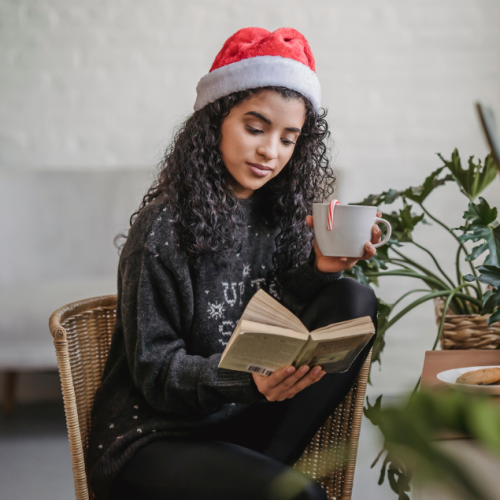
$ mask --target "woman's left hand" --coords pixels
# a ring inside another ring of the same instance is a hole
[[[376,250],[373,245],[380,242],[382,232],[376,223],[372,229],[372,236],[371,241],[365,244],[365,254],[360,258],[335,257],[325,256],[322,254],[315,238],[313,242],[316,257],[315,262],[315,269],[321,272],[328,273],[333,273],[352,268],[359,260],[368,260],[376,254]],[[306,221],[309,227],[313,229],[313,216],[310,215],[306,217]],[[377,212],[376,216],[380,218],[382,216],[381,212]]]

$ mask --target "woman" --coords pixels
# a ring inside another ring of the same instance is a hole
[[[312,236],[312,200],[324,201],[332,192],[333,177],[324,142],[330,132],[320,108],[320,92],[312,54],[305,38],[294,29],[282,28],[272,33],[258,28],[246,28],[229,38],[214,62],[210,73],[199,81],[194,112],[178,132],[162,163],[158,178],[131,219],[131,228],[119,259],[117,321],[101,385],[95,397],[87,462],[91,485],[98,499],[252,499],[263,498],[326,499],[323,489],[290,467],[322,424],[351,387],[373,342],[368,345],[346,374],[325,374],[321,367],[296,369],[287,366],[268,377],[218,368],[221,354],[249,299],[261,286],[291,310],[311,330],[338,321],[370,315],[376,325],[376,300],[372,290],[340,275],[342,270],[352,267],[357,260],[322,256]],[[374,225],[372,242],[367,242],[364,260],[376,254],[372,244],[380,240],[380,230]]]

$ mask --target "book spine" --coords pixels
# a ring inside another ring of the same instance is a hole
[[[296,367],[300,366],[304,364],[303,359],[308,357],[307,353],[313,350],[314,348],[313,344],[314,342],[310,336],[309,337],[292,364],[292,366]]]

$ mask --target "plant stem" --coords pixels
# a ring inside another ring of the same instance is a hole
[[[403,262],[407,262],[423,272],[425,276],[418,274],[412,269],[409,272],[412,274],[404,275],[421,279],[428,285],[433,289],[438,290],[450,290],[450,287],[443,281],[440,278],[429,271],[424,267],[420,265],[408,258],[403,254],[392,248],[395,252],[402,257]],[[456,299],[454,302],[454,306],[452,306],[452,310],[457,314],[462,314],[466,311],[464,306],[460,300]],[[391,259],[396,265],[402,259]],[[426,276],[429,279],[425,279]],[[365,273],[367,276],[369,275]]]
[[[387,323],[386,327],[386,331],[396,323],[400,319],[406,314],[419,305],[429,300],[433,299],[437,297],[445,296],[450,294],[452,290],[439,290],[441,291],[436,291],[421,297],[407,306],[403,309]]]
[[[434,263],[440,272],[441,272],[445,279],[447,279],[451,286],[453,287],[457,286],[453,282],[443,270],[434,256],[429,250],[414,241],[412,241],[413,244],[428,254],[432,259]]]
[[[401,301],[410,294],[418,292],[428,292],[431,290],[427,289],[414,289],[416,290],[412,290],[404,294],[398,299],[397,299],[395,303],[394,301],[393,308]]]
[[[465,252],[465,248],[462,243],[457,250],[456,261],[456,268],[457,278],[460,284],[462,280],[462,274],[460,268],[460,261],[459,259],[460,253],[463,249]],[[475,285],[477,286],[473,286],[473,288],[476,292],[476,295],[478,299],[482,299],[483,294],[481,288],[479,284]],[[474,267],[472,266],[473,273],[476,277],[478,276],[476,271]]]
[[[421,279],[424,281],[434,281],[430,276],[420,275],[414,271],[408,272],[402,270],[400,271],[376,272],[377,271],[370,272],[366,272],[365,275],[370,277],[387,276],[396,276],[413,277]],[[460,298],[468,300],[472,303],[482,307],[482,301],[473,297],[469,297],[469,296],[463,293],[456,293],[455,295]],[[438,297],[440,293],[443,295],[447,295],[453,291],[449,289],[442,290],[442,289],[435,292]],[[472,286],[473,285],[466,283],[459,286],[461,287]]]
[[[407,262],[423,272],[427,275],[432,277],[440,281],[442,285],[434,288],[441,289],[449,289],[449,286],[438,277],[429,271],[424,267],[414,261],[395,249],[395,248],[391,247],[392,250],[403,258],[405,262]],[[454,312],[458,314],[462,314],[467,311],[465,305],[459,300],[455,300],[454,305],[452,308]],[[456,285],[452,283],[453,289]],[[397,261],[399,259],[393,259]]]
[[[433,292],[420,298],[413,302],[403,309],[392,319],[388,322],[386,326],[386,330],[393,326],[397,321],[414,308],[422,303],[434,298],[442,296],[451,296],[452,298],[456,295],[466,299],[470,300],[479,305],[482,303],[478,300],[458,292],[458,288],[459,289],[469,284],[463,284],[458,287],[454,290],[441,290]],[[449,307],[449,300],[448,305]]]
[[[462,249],[462,245],[461,247],[460,244],[457,250],[455,262],[456,273],[457,283],[460,284],[462,283],[462,274],[460,268],[460,263],[459,259],[460,253]]]
[[[462,274],[460,269],[460,265],[459,256],[463,246],[459,246],[457,250],[457,252],[455,262],[457,281],[459,285],[462,283],[463,277],[462,279]],[[468,288],[464,289],[468,295],[471,295]],[[470,307],[469,309],[467,302],[466,304],[468,313],[470,313]],[[476,296],[478,296],[477,288],[473,287],[476,291]]]
[[[444,328],[445,318],[446,312],[453,297],[461,288],[469,286],[470,284],[467,283],[460,285],[453,290],[449,295],[445,303],[438,331],[432,350],[435,350],[440,339]],[[420,385],[421,380],[421,376],[420,376],[412,392],[407,405],[410,404],[409,403],[416,393]]]
[[[380,458],[384,451],[387,451],[384,446],[381,451],[379,453],[374,461],[371,465],[370,468],[373,468],[376,464]]]
[[[421,380],[421,376],[420,376],[410,396],[409,400],[407,404],[407,406],[416,393],[420,385]]]
[[[431,283],[439,290],[449,290],[449,288],[445,286],[443,282],[438,279],[434,277],[423,274],[419,274],[415,271],[395,270],[396,271],[376,272],[378,271],[365,272],[366,277],[389,276],[396,276],[413,277],[421,280],[427,283]]]
[[[460,253],[463,248],[463,245],[459,245],[456,256],[456,261],[455,261],[457,280],[459,286],[463,281],[462,274],[460,268],[460,264],[459,257]],[[471,310],[468,303],[466,302],[465,304],[467,314],[471,314]],[[469,295],[471,295],[467,287],[466,289],[465,287],[465,292]],[[476,297],[477,295],[477,290],[476,292]]]
[[[438,331],[432,350],[435,350],[438,342],[441,336],[444,326],[446,314],[446,312],[452,299],[455,294],[457,294],[460,289],[466,286],[468,286],[468,282],[464,284],[460,285],[451,292],[446,301],[444,306],[442,315],[439,328]]]
[[[459,245],[463,245],[462,244],[459,239],[454,233],[451,228],[450,228],[445,224],[432,215],[423,205],[424,204],[419,203],[419,204],[422,209],[428,216],[430,218],[440,225],[446,230],[455,238]]]
[[[458,297],[463,298],[461,299],[467,300],[471,303],[477,305],[477,306],[482,308],[482,301],[479,300],[473,297],[471,297],[464,293],[456,293],[455,296]],[[469,284],[467,283],[465,284],[459,286],[469,286]]]
[[[436,289],[447,289],[450,287],[445,283],[438,277],[429,272],[424,268],[420,267],[422,266],[417,265],[415,269],[405,266],[404,267],[410,271],[416,273],[416,269],[423,272],[426,276],[430,277],[439,282],[440,286],[434,285],[435,290]],[[398,264],[404,259],[393,259],[394,263],[397,264],[401,265],[402,264]],[[412,265],[414,264],[409,264]]]
[[[413,269],[401,263],[402,259],[389,259],[388,262],[395,265],[399,266],[410,271],[413,271]]]
[[[422,209],[428,216],[430,218],[440,225],[450,233],[455,239],[463,250],[467,257],[469,254],[466,249],[464,245],[460,240],[455,234],[452,229],[447,226],[442,222],[428,212],[426,208],[422,205],[424,204],[419,203],[419,204]],[[472,272],[476,277],[477,275],[476,271],[471,261],[468,261],[471,268]],[[459,285],[462,280],[460,278],[459,281]]]
[[[428,276],[434,278],[432,279],[438,280],[441,285],[438,289],[449,289],[450,287],[440,278],[423,266],[419,264],[397,250],[392,247],[390,248],[403,259],[392,259],[395,263],[404,262],[416,268],[421,271]],[[456,285],[452,283],[452,289]]]
[[[466,261],[469,262],[470,267],[474,276],[478,277],[477,271],[476,270],[472,262],[473,261]],[[462,244],[461,247],[466,255],[467,256],[471,255],[466,251],[464,244]]]

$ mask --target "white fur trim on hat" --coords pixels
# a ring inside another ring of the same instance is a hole
[[[222,97],[237,91],[268,86],[282,86],[299,92],[310,100],[316,112],[320,114],[321,89],[319,80],[315,72],[305,65],[292,59],[279,56],[258,56],[241,60],[214,70],[201,78],[197,86],[197,98],[193,109],[197,111],[206,105]]]

